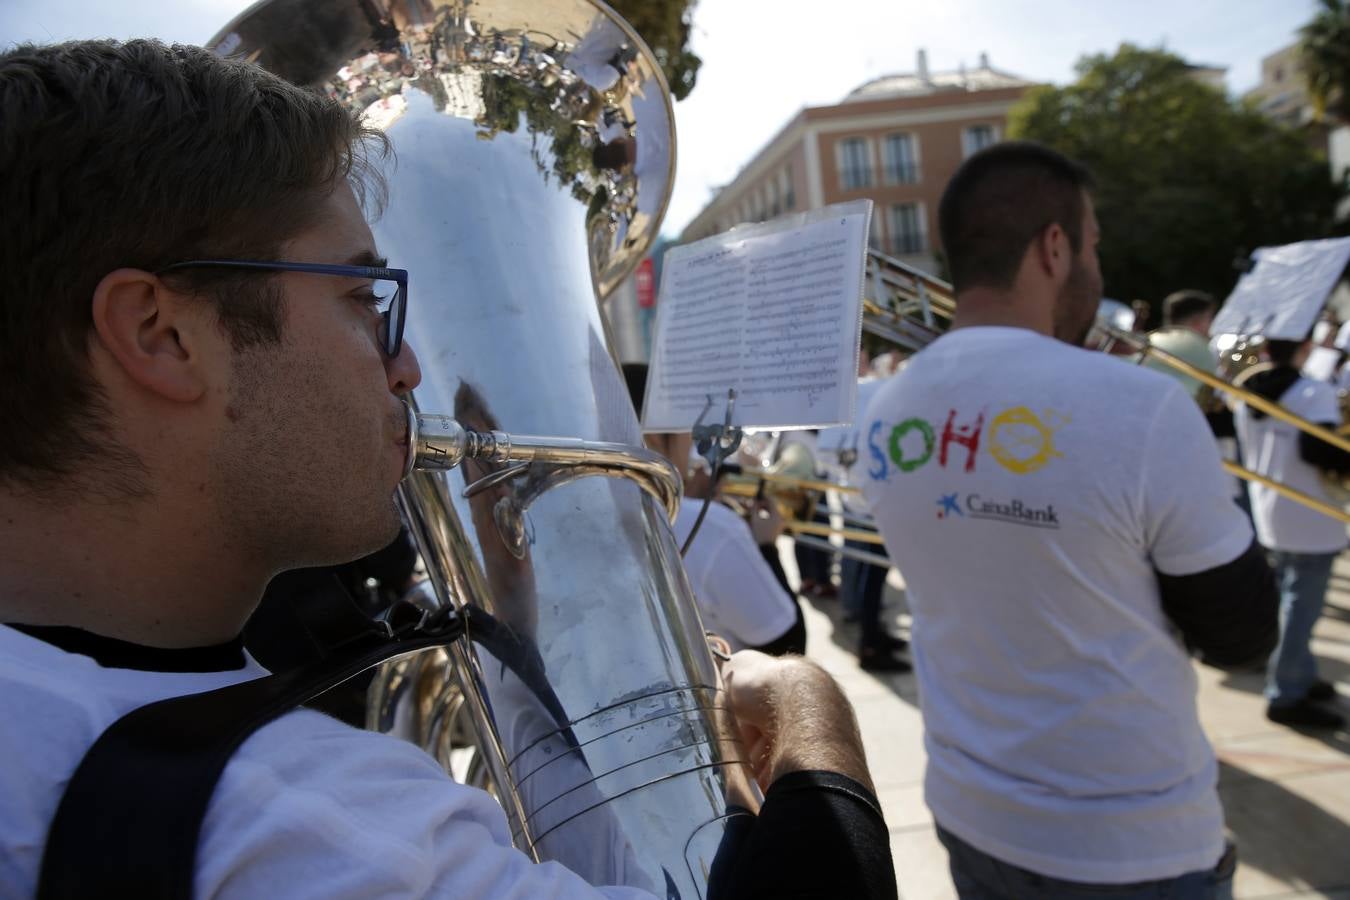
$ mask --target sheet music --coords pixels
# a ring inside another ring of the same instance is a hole
[[[871,201],[856,201],[736,230],[668,251],[665,261],[643,420],[643,431],[686,431],[693,426],[712,395],[712,405],[704,418],[706,425],[724,421],[728,388],[736,389],[733,423],[742,427],[783,429],[827,426],[851,421],[854,417],[863,274]]]
[[[1255,265],[1251,271],[1243,275],[1217,314],[1210,329],[1210,335],[1230,334],[1262,335],[1269,339],[1301,340],[1307,337],[1350,260],[1350,238],[1332,238],[1257,249],[1252,255]]]

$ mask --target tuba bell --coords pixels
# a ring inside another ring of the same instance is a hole
[[[674,151],[670,95],[653,54],[623,20],[595,0],[263,0],[232,22],[211,42],[216,52],[248,58],[286,78],[336,96],[388,135],[397,161],[385,174],[388,200],[371,230],[393,264],[410,270],[409,333],[425,374],[412,399],[423,463],[400,487],[400,503],[430,579],[419,607],[463,610],[468,626],[462,641],[386,668],[373,683],[371,719],[382,728],[412,735],[467,780],[491,784],[507,815],[516,845],[537,860],[558,860],[593,883],[633,885],[673,899],[705,897],[711,865],[728,829],[759,797],[721,698],[721,686],[670,528],[667,509],[676,485],[641,452],[641,437],[598,302],[637,264],[656,235],[672,186]],[[457,440],[454,465],[427,462]],[[562,435],[565,439],[521,439],[519,435]],[[453,754],[477,746],[467,763]]]

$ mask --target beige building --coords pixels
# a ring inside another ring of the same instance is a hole
[[[937,207],[943,188],[963,159],[1004,137],[1008,110],[1033,83],[991,67],[983,53],[978,68],[930,73],[924,51],[920,50],[915,72],[881,77],[859,86],[837,105],[803,108],[684,229],[680,241],[694,240],[724,231],[739,223],[762,221],[788,212],[813,209],[840,202],[870,197],[874,203],[871,245],[927,271],[937,271]]]
[[[1333,179],[1340,179],[1350,173],[1350,125],[1337,122],[1334,117],[1319,119],[1307,86],[1306,76],[1299,56],[1297,43],[1280,49],[1262,59],[1260,84],[1245,94],[1244,99],[1270,118],[1290,128],[1302,130],[1312,146],[1326,154]],[[1350,197],[1340,205],[1339,216],[1350,216]]]
[[[1315,117],[1313,104],[1307,88],[1306,79],[1296,44],[1287,46],[1263,58],[1261,65],[1261,82],[1244,95],[1244,100],[1252,104],[1266,116],[1289,127],[1299,127],[1312,123]]]

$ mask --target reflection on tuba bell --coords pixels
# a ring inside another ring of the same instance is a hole
[[[594,883],[634,885],[667,897],[705,897],[709,870],[729,823],[758,797],[720,696],[721,688],[667,519],[666,478],[640,453],[641,435],[597,304],[635,265],[654,238],[669,195],[673,165],[673,124],[668,90],[651,52],[613,11],[592,0],[265,0],[234,21],[212,42],[218,52],[245,56],[291,80],[330,92],[385,132],[395,151],[384,212],[372,227],[383,253],[410,272],[414,295],[407,332],[419,351],[425,378],[412,399],[421,417],[427,455],[401,488],[401,503],[435,590],[420,602],[465,609],[468,636],[444,652],[391,666],[375,679],[372,718],[414,736],[469,780],[494,783],[518,846],[538,859],[558,860]],[[467,722],[472,722],[481,755],[456,766]],[[453,444],[460,458],[433,465],[430,458]],[[521,439],[519,435],[565,435],[568,439]]]

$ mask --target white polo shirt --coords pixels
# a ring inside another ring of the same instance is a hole
[[[904,577],[914,621],[912,647],[926,729],[926,799],[939,823],[968,843],[1006,862],[1056,878],[1095,883],[1122,883],[1165,878],[1214,866],[1222,852],[1223,832],[1215,756],[1197,721],[1194,669],[1161,610],[1156,572],[1190,575],[1232,561],[1251,544],[1251,529],[1230,496],[1211,433],[1193,401],[1174,379],[1019,328],[967,328],[948,333],[920,353],[874,397],[863,420],[863,488],[892,558]]]
[[[1250,483],[1249,488],[1257,536],[1262,546],[1275,550],[1306,553],[1338,553],[1347,545],[1346,528],[1342,523],[1281,495],[1264,485]],[[1269,416],[1255,418],[1247,404],[1239,404],[1234,410],[1234,418],[1245,465],[1252,470],[1320,499],[1328,500],[1318,470],[1302,459],[1299,451],[1300,431],[1293,426]],[[1288,410],[1316,424],[1339,423],[1340,412],[1335,389],[1329,384],[1301,376],[1277,401]]]

